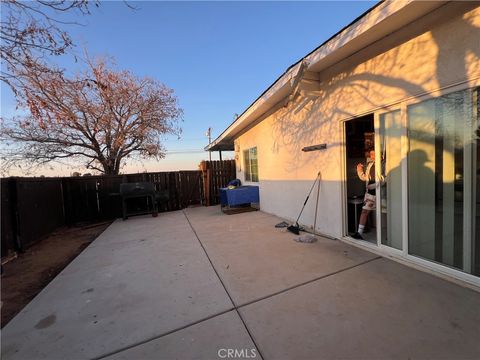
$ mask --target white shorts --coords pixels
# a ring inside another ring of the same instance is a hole
[[[367,192],[366,194],[365,192],[364,203],[362,209],[371,211],[376,209],[376,196],[374,195],[372,195]]]

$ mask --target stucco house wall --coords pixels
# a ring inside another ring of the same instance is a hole
[[[452,91],[456,86],[461,88],[478,86],[480,77],[480,9],[477,3],[451,3],[436,10],[422,18],[360,51],[320,73],[320,87],[316,90],[303,90],[292,100],[287,103],[283,101],[257,121],[257,124],[236,138],[235,143],[237,158],[237,177],[244,181],[243,151],[251,147],[257,146],[261,210],[292,220],[295,219],[318,171],[322,173],[317,231],[335,237],[341,237],[344,202],[342,180],[344,176],[344,156],[343,121],[348,119],[377,111],[386,105],[398,109],[408,100],[420,96],[438,96]],[[308,227],[313,224],[315,196],[313,196],[307,206],[300,222]],[[302,147],[326,142],[327,150],[304,153]]]

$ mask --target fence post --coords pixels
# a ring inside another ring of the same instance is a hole
[[[203,185],[203,190],[205,198],[205,206],[210,206],[211,202],[210,185],[211,178],[211,174],[210,163],[206,161],[201,161],[200,166],[200,170],[202,171]]]

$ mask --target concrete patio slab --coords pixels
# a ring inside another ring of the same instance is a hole
[[[216,206],[161,214],[156,219],[148,216],[116,221],[58,276],[17,316],[2,330],[2,359],[91,359],[105,356],[114,359],[204,359],[228,358],[228,350],[243,351],[243,358],[254,358],[251,350],[258,346],[255,358],[276,359],[380,359],[460,359],[480,359],[480,311],[480,294],[436,277],[382,258],[339,241],[321,238],[314,244],[294,243],[292,234],[273,227],[282,219],[260,212],[224,216]],[[229,294],[237,305],[235,310]],[[217,353],[224,348],[227,353]]]
[[[182,212],[172,212],[153,218],[148,216],[133,218],[124,222],[118,219],[90,246],[81,254],[2,330],[2,359],[70,359],[93,358],[124,348],[231,309],[232,304],[206,257]]]
[[[377,259],[366,264],[347,270],[239,309],[264,358],[271,359],[478,359],[480,355],[480,295],[474,291],[385,259]]]
[[[319,237],[316,243],[307,244],[293,241],[295,235],[283,229],[273,227],[283,219],[259,211],[232,215],[224,215],[217,206],[210,207],[187,209],[185,211],[198,236],[206,248],[211,259],[236,305],[239,306],[283,290],[292,286],[348,268],[376,258],[376,255],[336,240]]]
[[[250,358],[261,359],[252,341],[238,315],[235,311],[231,311],[174,333],[165,336],[105,358],[109,360],[122,360],[141,359],[145,360],[172,359],[187,359],[208,360],[227,357],[229,351],[238,350],[237,355],[244,354],[236,358],[246,358],[247,354]]]

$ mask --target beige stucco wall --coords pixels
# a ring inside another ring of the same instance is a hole
[[[239,158],[237,165],[237,176],[243,181],[243,150],[256,145],[258,152],[260,198],[262,210],[290,219],[296,217],[317,172],[322,171],[322,180],[317,230],[325,234],[337,237],[342,235],[342,211],[343,206],[342,183],[343,120],[378,110],[382,106],[397,103],[397,109],[401,102],[421,94],[439,95],[443,92],[448,92],[450,86],[469,80],[471,86],[477,84],[480,76],[480,9],[477,4],[468,3],[441,8],[320,74],[322,81],[321,89],[314,93],[303,93],[285,107],[281,107],[236,140]],[[308,206],[301,222],[306,225],[313,224],[314,196]],[[301,151],[302,147],[327,142],[328,150],[305,153]]]

